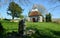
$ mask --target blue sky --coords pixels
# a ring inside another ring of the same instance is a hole
[[[14,1],[18,4],[24,9],[23,14],[24,16],[28,16],[28,12],[29,12],[29,10],[31,10],[32,6],[33,6],[33,4],[38,4],[39,6],[40,4],[43,5],[46,8],[47,11],[51,13],[53,18],[60,18],[60,7],[55,8],[54,11],[52,11],[53,9],[49,9],[50,8],[57,6],[57,5],[60,5],[60,3],[52,4],[47,2],[47,1],[37,0],[37,1],[36,0],[30,0],[32,3],[28,3],[28,5],[22,5],[22,4],[18,3],[18,1],[17,0]],[[0,14],[2,15],[0,17],[3,17],[3,18],[8,18],[8,19],[11,19],[11,16],[10,15],[7,15],[7,8],[8,8],[8,4],[5,4],[0,7]],[[49,9],[49,10],[48,10]]]

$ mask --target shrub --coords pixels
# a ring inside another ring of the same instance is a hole
[[[51,18],[51,14],[49,13],[50,14],[46,14],[46,22],[51,22],[52,21]]]

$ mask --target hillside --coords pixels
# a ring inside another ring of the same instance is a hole
[[[30,30],[34,30],[36,32],[30,36],[26,36],[31,38],[33,37],[34,38],[41,38],[39,37],[44,38],[60,38],[60,24],[52,23],[48,22],[50,23],[43,22],[39,23],[41,22],[34,22],[36,23],[32,22],[26,22],[25,25],[26,25],[26,29],[27,31]],[[6,32],[12,32],[13,31],[18,32],[18,23],[14,22],[4,21],[0,21],[5,29],[6,29]]]

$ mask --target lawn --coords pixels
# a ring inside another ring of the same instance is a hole
[[[36,23],[32,22],[27,22],[25,23],[26,27],[27,30],[32,29],[33,29],[37,32],[33,35],[31,36],[35,38],[40,38],[41,37],[44,38],[44,37],[47,38],[55,38],[53,37],[58,38],[60,38],[60,24],[52,23],[48,22],[50,23],[43,22],[39,23],[41,22],[34,22]],[[14,22],[5,21],[0,21],[1,22],[2,22],[3,27],[7,30],[5,31],[8,32],[17,31],[18,29],[18,23]],[[37,37],[37,35],[38,35],[38,36]],[[40,37],[39,37],[39,36],[40,36]]]
[[[26,22],[27,27],[33,27],[34,29],[34,26],[38,28],[39,29],[47,29],[48,30],[49,29],[57,31],[60,31],[60,24],[53,23],[47,22],[49,23],[44,22],[40,23],[41,22],[34,22],[36,23],[30,22]]]
[[[5,21],[0,21],[5,29],[6,29],[7,32],[17,31],[18,27],[18,23],[16,22],[11,22],[7,21],[3,20]]]
[[[48,22],[49,23],[45,22],[34,22],[36,23],[30,22],[26,22],[27,28],[28,29],[34,29],[35,27],[35,31],[38,30],[35,34],[34,38],[37,37],[35,38],[40,38],[41,37],[42,38],[60,38],[60,24]],[[40,36],[40,37],[39,37],[39,36]]]

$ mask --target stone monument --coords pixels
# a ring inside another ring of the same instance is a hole
[[[25,28],[24,30],[25,26],[25,23],[24,25],[25,21],[24,19],[23,19],[19,21],[18,31],[18,35],[19,34],[21,38],[24,38],[24,34]]]

